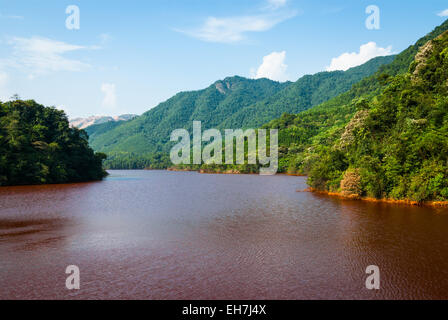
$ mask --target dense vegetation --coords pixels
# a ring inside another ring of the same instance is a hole
[[[440,35],[448,29],[448,21],[440,26],[395,57],[391,63],[380,66],[379,70],[373,75],[366,78],[357,83],[348,91],[317,106],[296,115],[285,113],[280,117],[263,126],[263,128],[274,128],[279,129],[279,171],[292,174],[308,175],[312,169],[322,162],[329,151],[345,131],[345,128],[358,110],[362,110],[367,108],[371,100],[375,99],[389,84],[393,77],[407,72],[416,54],[421,46]],[[201,169],[211,172],[219,172],[234,171],[246,173],[254,172],[254,167],[245,165],[221,166],[193,166],[179,166],[180,169],[187,167],[193,169]],[[328,162],[328,173],[332,172],[335,176],[334,186],[331,188],[313,183],[316,188],[335,191],[340,187],[341,169]]]
[[[16,185],[76,182],[101,179],[106,173],[102,168],[102,162],[106,156],[100,153],[95,154],[88,144],[88,137],[84,131],[69,127],[69,122],[64,112],[51,108],[42,106],[31,100],[27,101],[16,100],[0,104],[0,185]]]
[[[364,78],[374,74],[380,67],[393,61],[396,56],[388,56],[386,57],[377,57],[360,66],[345,71],[322,72],[312,75],[307,75],[301,78],[276,94],[269,97],[250,106],[239,110],[227,118],[220,127],[221,129],[230,128],[257,128],[274,119],[279,117],[284,113],[299,113],[309,109],[337,96],[342,93],[350,90],[352,86]]]
[[[124,169],[128,170],[143,169],[166,169],[172,166],[171,159],[170,161],[169,153],[165,152],[160,152],[144,154],[140,154],[129,152],[117,152],[115,153],[111,153],[109,154],[105,163],[105,167],[108,169]]]
[[[136,154],[144,154],[169,150],[167,143],[173,130],[180,128],[190,129],[193,120],[202,121],[205,128],[216,127],[239,108],[245,107],[274,94],[284,88],[289,83],[279,83],[267,79],[253,80],[237,77],[232,77],[215,83],[204,90],[178,93],[173,97],[135,119],[115,125],[107,124],[90,127],[87,131],[90,137],[90,143],[96,150],[110,153],[117,152],[132,152]]]
[[[142,164],[156,168],[167,166],[166,157],[172,145],[169,141],[170,134],[174,129],[183,128],[191,130],[192,120],[203,121],[203,129],[212,128],[224,129],[258,127],[271,120],[280,116],[285,112],[296,113],[306,110],[343,92],[349,90],[351,86],[363,78],[376,72],[380,66],[393,60],[392,57],[378,57],[361,66],[346,71],[324,72],[311,76],[306,76],[293,83],[280,83],[265,79],[256,80],[239,77],[233,77],[218,81],[204,90],[180,93],[137,118],[130,121],[95,125],[86,129],[90,137],[90,143],[94,150],[108,153],[108,159],[105,163],[108,168],[121,168],[125,169],[142,168]]]
[[[379,198],[411,199],[417,201],[446,199],[445,185],[436,181],[446,181],[448,177],[442,173],[448,165],[443,162],[447,145],[445,124],[446,114],[444,92],[441,88],[446,88],[446,79],[442,76],[444,65],[436,50],[441,50],[444,42],[440,39],[436,41],[439,49],[431,51],[432,56],[422,68],[419,62],[412,63],[419,50],[430,40],[436,38],[448,30],[448,21],[397,56],[391,64],[383,66],[374,76],[364,79],[349,91],[314,108],[296,115],[285,114],[280,118],[269,123],[266,128],[279,128],[280,171],[310,175],[309,183],[316,189],[330,191],[338,191],[355,196],[367,196]],[[417,69],[426,74],[417,82],[413,82],[416,76],[411,74]],[[432,177],[424,172],[433,172],[438,177]],[[424,148],[430,148],[432,153],[428,154]],[[417,61],[423,57],[419,53]]]
[[[319,153],[319,160],[310,169],[310,185],[320,190],[339,191],[348,196],[358,197],[363,196],[379,198],[408,199],[416,201],[448,201],[448,31],[421,48],[408,73],[387,80],[388,84],[383,93],[368,103],[363,103],[346,127],[340,138]]]

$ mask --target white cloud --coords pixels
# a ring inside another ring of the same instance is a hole
[[[281,7],[285,6],[288,0],[268,0],[268,8],[271,9],[275,10]]]
[[[250,16],[243,16],[219,18],[215,17],[208,17],[204,23],[200,28],[192,30],[182,30],[176,29],[176,31],[181,32],[204,41],[222,43],[235,43],[246,39],[246,32],[259,32],[266,31],[272,28],[276,25],[296,15],[296,12],[292,12],[287,14],[265,14]]]
[[[262,78],[266,78],[277,81],[286,81],[288,77],[286,76],[287,65],[285,64],[286,52],[282,51],[283,52],[273,52],[267,56],[263,57],[263,63],[259,67],[256,72],[255,78],[257,79]]]
[[[69,44],[64,42],[39,37],[25,38],[14,37],[8,42],[13,48],[13,57],[3,62],[4,66],[20,68],[29,73],[29,78],[33,78],[38,75],[61,71],[83,71],[91,66],[80,61],[64,57],[64,55],[75,51],[92,48],[82,46]]]
[[[438,16],[443,17],[447,17],[448,15],[448,9],[446,9],[442,11],[437,14]]]
[[[104,95],[102,103],[102,106],[108,108],[115,108],[117,100],[116,95],[116,88],[115,84],[107,83],[103,83],[101,86],[101,91],[102,91]]]
[[[342,70],[344,71],[349,69],[360,65],[368,61],[373,58],[380,56],[385,56],[393,54],[391,45],[386,48],[378,47],[375,42],[370,42],[360,46],[360,52],[345,53],[337,57],[332,59],[331,64],[325,69],[328,71]]]
[[[174,29],[175,31],[180,32],[207,42],[228,43],[235,43],[246,39],[246,33],[253,32],[261,32],[269,30],[278,24],[295,16],[298,14],[297,10],[278,10],[287,4],[289,0],[264,0],[264,6],[258,8],[259,14],[248,15],[244,16],[222,17],[220,18],[212,16],[208,17],[200,27],[192,29]]]

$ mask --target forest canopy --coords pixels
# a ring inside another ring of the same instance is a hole
[[[372,77],[366,78],[346,93],[319,106],[297,115],[285,114],[280,118],[271,122],[267,127],[280,129],[279,143],[280,157],[280,171],[291,173],[305,174],[309,176],[308,182],[312,188],[323,191],[337,192],[350,197],[367,197],[417,201],[448,201],[448,100],[448,21],[441,26],[396,57],[393,63],[384,67]]]
[[[318,190],[339,191],[348,195],[380,198],[407,199],[419,202],[426,201],[448,201],[448,36],[448,31],[421,47],[409,69],[408,73],[388,79],[388,84],[383,93],[370,101],[361,105],[351,120],[345,127],[341,136],[333,144],[323,148],[318,154],[318,159],[310,169],[309,183]]]
[[[32,100],[24,101],[18,99],[4,103],[0,103],[0,186],[12,185],[44,184],[89,181],[102,179],[106,174],[102,167],[102,163],[107,155],[100,153],[96,153],[88,146],[88,137],[85,131],[70,127],[68,119],[64,112],[51,107],[45,107]]]

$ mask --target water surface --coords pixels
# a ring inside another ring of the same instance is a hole
[[[282,176],[264,177],[256,175],[206,175],[188,172],[144,171],[111,171],[111,175],[102,182],[79,184],[0,188],[0,299],[273,299],[448,299],[448,210],[342,200],[305,192],[295,192],[306,188],[305,178]],[[65,288],[65,267],[76,264],[81,270],[81,291],[70,291]],[[381,290],[372,291],[365,289],[365,268],[376,264],[381,270]]]

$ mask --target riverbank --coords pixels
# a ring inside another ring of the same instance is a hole
[[[299,192],[309,192],[326,195],[343,199],[348,200],[353,200],[371,202],[377,202],[393,204],[400,204],[414,206],[419,206],[442,207],[448,207],[448,201],[432,201],[420,202],[414,201],[407,199],[402,200],[390,199],[381,199],[365,197],[347,196],[341,193],[335,192],[323,191],[312,188],[308,188]]]
[[[335,192],[324,191],[316,189],[310,187],[306,189],[297,192],[311,192],[313,193],[327,195],[332,197],[336,197],[347,200],[353,200],[371,202],[377,202],[393,204],[398,204],[414,206],[446,207],[448,208],[448,201],[432,201],[420,202],[409,200],[383,199],[372,198],[368,197],[348,196],[341,193]],[[216,171],[204,169],[180,168],[174,167],[165,169],[168,171],[181,172],[197,172],[201,174],[215,174],[244,175],[248,175],[259,174],[249,172],[245,173],[235,169],[231,169],[223,171]],[[307,176],[302,174],[286,173],[277,173],[277,175],[282,175],[302,177],[306,177]]]
[[[243,172],[237,169],[218,170],[214,169],[199,168],[179,167],[171,167],[166,169],[167,171],[180,172],[197,172],[203,174],[259,174],[256,172]]]
[[[166,169],[167,171],[180,172],[197,172],[203,174],[246,174],[250,175],[255,174],[259,174],[259,172],[243,172],[237,169],[219,170],[217,171],[209,169],[202,168],[198,169],[188,168],[183,168],[171,167]],[[306,177],[306,175],[302,174],[284,172],[280,172],[275,174],[280,175],[295,176],[300,177]],[[144,169],[147,170],[153,170],[151,169]]]

